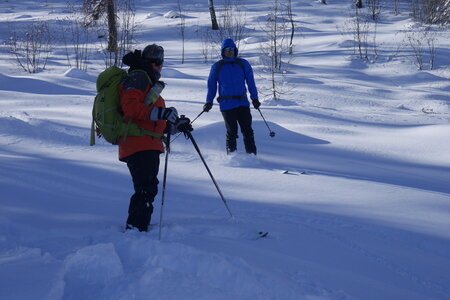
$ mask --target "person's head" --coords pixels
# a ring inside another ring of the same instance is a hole
[[[151,64],[152,67],[156,70],[160,72],[162,68],[164,60],[164,51],[163,47],[155,44],[151,44],[151,45],[146,46],[143,51],[142,56],[145,61]]]
[[[238,54],[238,50],[233,40],[231,39],[224,39],[222,43],[221,49],[222,57],[225,58],[232,58],[237,56]]]

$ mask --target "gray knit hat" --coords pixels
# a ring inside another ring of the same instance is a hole
[[[163,63],[164,59],[164,51],[163,47],[155,44],[151,44],[151,45],[146,46],[143,51],[142,57],[146,60],[152,63],[157,63],[155,64],[160,65]]]

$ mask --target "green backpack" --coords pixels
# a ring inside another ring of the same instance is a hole
[[[116,66],[111,66],[99,74],[96,81],[97,94],[94,101],[92,113],[91,135],[90,142],[91,146],[95,144],[95,133],[97,132],[100,138],[102,136],[110,143],[116,145],[119,141],[119,137],[124,137],[125,142],[127,136],[140,136],[149,135],[160,139],[165,140],[164,135],[146,130],[140,127],[131,121],[124,123],[124,116],[121,110],[120,103],[119,86],[122,81],[127,75],[126,71]],[[148,76],[144,71],[136,70],[132,72],[143,72]]]

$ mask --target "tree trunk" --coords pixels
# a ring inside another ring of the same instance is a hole
[[[117,32],[116,14],[115,9],[114,0],[106,0],[107,2],[107,8],[108,28],[109,32],[108,41],[108,46],[107,50],[110,52],[117,52],[118,49]]]
[[[362,0],[357,0],[356,3],[356,7],[359,8],[363,8]]]
[[[212,26],[212,30],[218,30],[219,28],[215,12],[214,3],[213,5],[213,0],[208,0],[210,14],[211,16]]]
[[[291,33],[289,47],[288,53],[292,55],[293,53],[293,42],[295,31],[295,25],[294,23],[292,9],[292,5],[291,0],[289,0],[288,3],[288,11],[287,11],[290,23],[291,23]]]

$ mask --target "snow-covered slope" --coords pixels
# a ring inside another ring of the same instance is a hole
[[[276,136],[272,138],[258,111],[252,109],[258,157],[243,154],[241,142],[237,154],[227,156],[224,150],[225,129],[217,104],[195,122],[193,134],[234,215],[231,219],[191,142],[180,135],[173,143],[168,166],[168,180],[161,242],[158,237],[161,194],[157,198],[150,233],[123,232],[132,185],[126,165],[117,160],[117,148],[100,140],[95,147],[89,147],[92,102],[95,91],[95,78],[104,65],[101,56],[95,52],[87,72],[68,68],[61,51],[42,72],[31,74],[20,72],[3,46],[0,56],[0,299],[374,299],[450,299],[450,126],[448,57],[450,44],[445,32],[439,42],[436,71],[417,71],[406,53],[391,61],[382,57],[376,62],[367,64],[352,58],[347,36],[339,29],[348,21],[351,1],[329,0],[326,6],[314,0],[293,1],[295,14],[301,33],[296,36],[295,58],[287,76],[293,90],[279,101],[263,99],[261,110]],[[163,78],[168,84],[163,94],[168,104],[192,119],[201,112],[206,93],[206,81],[212,61],[203,64],[198,28],[210,25],[206,1],[191,1],[185,12],[187,17],[186,64],[181,64],[181,48],[176,19],[165,18],[164,14],[177,9],[176,1],[140,1],[137,5],[138,49],[153,41],[165,47],[166,57]],[[53,0],[38,4],[19,0],[0,2],[0,39],[6,40],[10,22],[21,26],[32,20],[55,20],[67,14],[66,2]],[[248,27],[255,30],[241,45],[241,53],[260,72],[258,42],[264,39],[260,22],[268,12],[270,1],[246,1],[241,8],[246,12]],[[407,11],[395,17],[387,7],[377,30],[383,44],[395,45],[401,27],[409,22]],[[257,77],[257,87],[267,86],[265,79]],[[259,231],[270,232],[266,238],[258,238]]]

